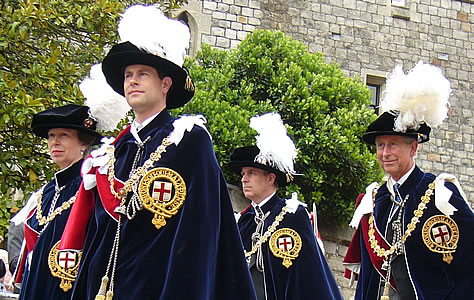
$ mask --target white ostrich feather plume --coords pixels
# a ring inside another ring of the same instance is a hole
[[[418,129],[421,123],[425,122],[429,127],[435,127],[441,124],[447,116],[449,105],[449,97],[451,93],[450,82],[443,75],[440,69],[432,65],[419,61],[415,67],[406,74],[403,71],[401,66],[397,66],[388,78],[383,101],[381,103],[381,108],[383,112],[396,111],[400,114],[395,118],[394,130],[400,132],[406,132],[407,129]]]
[[[189,28],[179,21],[167,18],[158,7],[154,6],[133,5],[124,12],[118,26],[118,32],[122,42],[130,42],[139,48],[155,55],[165,58],[179,66],[182,67],[186,53],[186,50],[189,46],[190,35]]]
[[[106,81],[102,71],[101,64],[94,64],[91,68],[89,77],[85,78],[80,84],[79,86],[82,93],[86,99],[85,103],[90,109],[90,115],[98,122],[97,127],[98,130],[107,131],[115,130],[118,124],[126,115],[131,108],[124,97],[114,91]]]
[[[257,147],[261,150],[254,160],[259,162],[263,160],[266,164],[279,170],[286,174],[296,174],[294,170],[294,161],[297,156],[297,150],[292,140],[287,134],[286,128],[281,119],[280,115],[276,113],[268,113],[263,115],[250,118],[250,127],[256,130],[259,134],[255,137]]]

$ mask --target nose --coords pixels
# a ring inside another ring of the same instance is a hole
[[[383,157],[386,157],[390,155],[390,150],[388,146],[386,145],[384,145],[382,151]]]
[[[51,136],[49,139],[51,144],[59,144],[59,140],[58,136]]]
[[[136,74],[128,74],[125,78],[125,82],[126,86],[127,84],[132,86],[137,84],[138,83],[137,76]]]

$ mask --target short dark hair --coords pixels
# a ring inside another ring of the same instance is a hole
[[[277,174],[272,172],[266,171],[268,170],[263,170],[265,176],[268,176],[270,173],[275,175],[274,186],[275,184],[276,188],[279,188],[277,177]]]

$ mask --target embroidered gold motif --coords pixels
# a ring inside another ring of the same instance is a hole
[[[140,182],[138,194],[143,203],[143,207],[154,214],[152,222],[158,230],[167,223],[165,220],[175,215],[184,203],[186,195],[186,186],[183,178],[178,173],[171,169],[167,168],[156,168],[151,170],[144,176]]]
[[[53,247],[50,251],[48,259],[48,263],[52,276],[61,279],[60,288],[65,292],[72,288],[72,284],[75,280],[77,276],[80,260],[82,255],[82,251],[59,251],[58,248],[60,241],[58,241]]]
[[[269,244],[270,248],[275,257],[283,258],[283,265],[288,269],[292,264],[292,260],[297,258],[302,247],[302,242],[301,238],[298,233],[294,230],[289,228],[283,228],[278,230],[271,236]]]
[[[457,243],[459,239],[459,230],[457,225],[454,220],[447,216],[443,215],[436,215],[429,218],[424,224],[422,230],[422,237],[423,241],[430,251],[443,254],[443,261],[450,264],[453,258],[451,253],[455,252],[457,247]]]

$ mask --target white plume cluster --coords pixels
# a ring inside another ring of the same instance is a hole
[[[187,48],[189,47],[190,33],[188,27],[179,21],[167,18],[158,7],[154,6],[133,5],[125,11],[118,25],[118,32],[122,42],[130,42],[139,48],[155,55],[165,58],[179,66],[182,67]]]
[[[86,99],[85,103],[90,109],[90,115],[98,122],[97,129],[103,131],[108,131],[115,130],[121,119],[123,119],[131,108],[124,97],[114,91],[106,81],[102,71],[101,64],[91,66],[90,75],[81,82],[79,86],[82,93]]]
[[[250,118],[250,127],[256,130],[259,134],[255,137],[257,146],[260,150],[260,153],[256,156],[255,161],[261,162],[263,157],[266,164],[279,170],[286,174],[296,174],[294,170],[294,161],[297,156],[297,150],[292,140],[287,134],[286,128],[281,119],[280,115],[276,113],[268,113],[263,115]]]
[[[450,82],[443,75],[440,69],[432,65],[419,61],[415,67],[406,74],[403,71],[401,66],[396,67],[388,78],[383,101],[381,103],[381,109],[383,112],[396,111],[400,114],[395,118],[394,130],[400,132],[406,132],[407,129],[418,129],[421,123],[425,122],[428,126],[433,127],[440,125],[447,116],[449,105],[448,99],[451,93]]]

